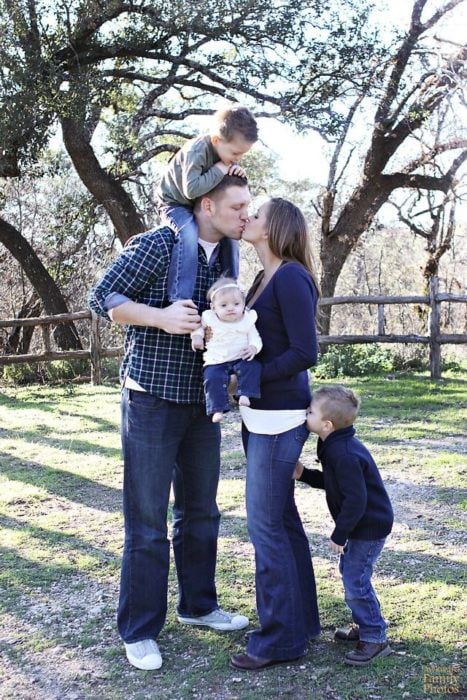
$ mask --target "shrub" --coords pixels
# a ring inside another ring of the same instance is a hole
[[[319,379],[330,379],[345,376],[364,376],[390,372],[394,370],[394,359],[390,350],[378,344],[371,344],[367,345],[330,345],[327,352],[320,357],[318,364],[314,371],[314,376]]]

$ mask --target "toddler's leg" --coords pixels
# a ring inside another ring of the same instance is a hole
[[[161,219],[178,234],[172,251],[168,274],[168,297],[171,302],[183,299],[192,299],[194,291],[198,264],[198,229],[191,207],[169,205],[161,209]]]

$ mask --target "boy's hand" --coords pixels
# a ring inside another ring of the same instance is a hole
[[[304,468],[304,467],[303,463],[299,460],[298,460],[295,466],[295,468],[293,474],[293,478],[299,480],[303,472]]]
[[[250,361],[254,358],[257,353],[257,348],[253,345],[249,345],[242,351],[241,358],[244,360]]]
[[[215,166],[216,167],[220,169],[224,174],[225,175],[229,174],[229,172],[231,165],[226,164],[222,161],[220,160],[214,164]]]
[[[336,544],[331,538],[330,540],[330,547],[332,551],[336,554],[344,554],[344,546]]]
[[[192,339],[192,347],[193,351],[199,350],[203,350],[204,348],[204,341],[202,337],[198,336],[195,335]]]
[[[230,165],[228,172],[229,175],[235,175],[244,178],[246,178],[246,172],[241,166],[236,163],[234,163]]]

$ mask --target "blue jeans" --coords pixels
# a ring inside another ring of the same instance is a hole
[[[230,410],[228,391],[229,380],[231,374],[236,374],[238,383],[237,386],[237,394],[253,398],[260,398],[260,387],[262,367],[261,363],[254,359],[249,361],[243,360],[238,360],[212,365],[205,366],[203,370],[204,378],[204,386],[206,401],[206,409],[208,416],[216,412],[225,412]]]
[[[218,607],[215,583],[215,572],[220,514],[216,502],[220,462],[220,432],[218,424],[213,424],[206,415],[203,404],[184,405],[166,401],[148,393],[124,389],[122,396],[122,420],[121,429],[124,464],[123,502],[125,523],[125,539],[122,565],[118,621],[119,632],[125,643],[157,638],[165,622],[167,607],[167,592],[170,554],[167,533],[167,516],[170,488],[173,481],[174,492],[173,523],[173,547],[178,579],[179,596],[177,610],[180,615],[197,616],[207,614]]]
[[[386,634],[387,624],[382,616],[379,603],[371,581],[373,567],[385,544],[385,538],[377,540],[371,540],[349,539],[339,560],[339,568],[343,581],[346,603],[351,611],[353,620],[359,627],[360,640],[368,642],[379,643],[386,641]]]
[[[244,444],[247,456],[246,502],[248,529],[255,551],[256,571],[256,598],[260,629],[252,632],[247,649],[250,654],[276,660],[292,659],[305,654],[308,640],[320,634],[320,627],[315,580],[308,541],[294,499],[294,488],[293,471],[309,432],[304,424],[279,435],[266,435],[250,433],[243,427]]]
[[[193,213],[193,209],[187,206],[179,205],[160,205],[159,211],[163,223],[167,225],[177,233],[176,243],[173,248],[169,267],[167,288],[169,300],[174,301],[182,299],[192,299],[195,285],[198,261],[198,228]],[[239,272],[239,245],[238,241],[225,238],[221,240],[219,254],[222,273],[233,278],[237,279]]]

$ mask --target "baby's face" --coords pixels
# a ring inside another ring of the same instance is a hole
[[[226,322],[234,322],[239,320],[242,318],[244,310],[244,302],[241,293],[235,290],[230,289],[224,291],[220,290],[216,293],[212,305],[214,311],[219,319]]]

